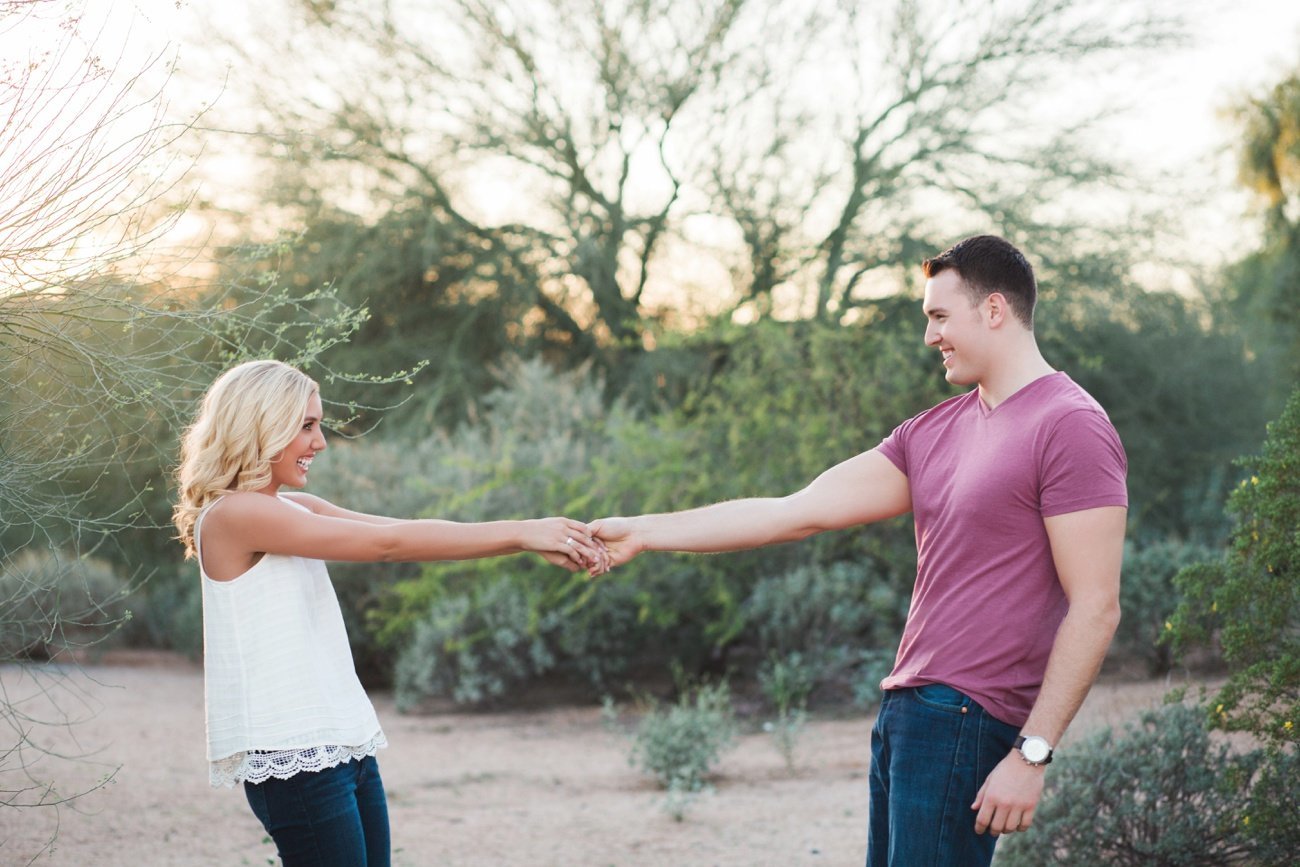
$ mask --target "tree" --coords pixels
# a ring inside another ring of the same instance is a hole
[[[67,652],[99,640],[125,618],[121,603],[131,584],[115,577],[122,570],[142,580],[150,569],[129,543],[131,532],[158,538],[167,515],[164,497],[176,436],[216,367],[240,355],[250,333],[274,338],[274,352],[306,364],[355,326],[358,317],[345,309],[322,316],[269,287],[257,304],[200,306],[178,284],[179,273],[161,243],[188,202],[182,183],[188,166],[177,147],[196,119],[170,120],[166,92],[175,63],[160,52],[138,60],[129,43],[111,44],[88,4],[50,0],[0,1],[0,28],[8,44],[28,46],[25,54],[0,63],[0,441],[0,617],[4,636],[0,664]],[[54,789],[41,760],[79,758],[50,752],[41,732],[74,724],[56,699],[50,717],[30,714],[28,698],[0,692],[0,808],[57,807],[78,794]],[[9,670],[49,696],[64,686],[65,670],[52,665]],[[86,559],[96,549],[115,563]],[[287,307],[301,312],[292,318],[279,315]]]
[[[1245,187],[1255,193],[1262,209],[1263,246],[1230,267],[1226,274],[1226,300],[1254,337],[1255,349],[1278,367],[1279,399],[1284,399],[1286,384],[1300,380],[1300,306],[1294,290],[1300,281],[1300,71],[1295,71],[1266,91],[1245,98],[1232,114],[1244,133],[1239,149],[1239,178]]]
[[[653,323],[694,302],[705,314],[794,315],[837,321],[884,287],[898,288],[897,266],[912,263],[963,228],[997,226],[1015,237],[1079,241],[1048,213],[1082,184],[1117,184],[1115,168],[1083,150],[1074,125],[1034,122],[1035,98],[1054,75],[1077,74],[1166,43],[1175,31],[1169,20],[1109,4],[1030,0],[985,6],[904,0],[860,10],[857,4],[779,0],[497,2],[450,0],[420,6],[292,0],[268,13],[294,24],[253,28],[267,41],[256,48],[244,33],[229,39],[242,58],[229,87],[259,107],[255,139],[276,163],[273,198],[288,220],[335,222],[340,211],[362,226],[391,225],[397,213],[431,213],[440,240],[475,248],[472,267],[451,287],[438,260],[414,262],[400,280],[368,287],[373,305],[395,284],[481,300],[527,279],[516,299],[531,304],[520,328],[573,356],[618,358],[653,342]],[[685,270],[686,252],[708,269],[704,275]]]

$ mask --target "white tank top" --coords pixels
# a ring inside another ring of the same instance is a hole
[[[231,787],[240,782],[259,783],[273,776],[282,780],[303,771],[316,771],[373,754],[387,743],[374,710],[357,677],[341,611],[324,562],[300,557],[266,554],[250,569],[231,581],[213,581],[203,569],[199,530],[206,508],[196,521],[195,534],[202,583],[207,753],[212,787]],[[284,497],[280,499],[298,508],[306,508]]]

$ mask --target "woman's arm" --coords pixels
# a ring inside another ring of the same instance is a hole
[[[280,495],[302,505],[318,515],[341,518],[375,524],[388,524],[401,523],[404,519],[388,517],[353,511],[340,507],[318,496],[298,491],[292,492],[282,492]]]
[[[529,551],[539,553],[551,563],[576,571],[595,567],[602,562],[602,547],[592,541],[586,523],[561,517],[530,520],[465,523],[441,520],[399,520],[348,512],[315,497],[303,504],[313,511],[305,511],[275,497],[253,492],[239,492],[228,495],[206,515],[202,528],[205,568],[209,575],[220,581],[226,571],[233,578],[251,566],[262,552],[352,562],[461,560]]]

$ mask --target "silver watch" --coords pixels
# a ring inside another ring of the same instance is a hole
[[[1034,735],[1026,736],[1017,736],[1013,745],[1018,749],[1024,761],[1029,765],[1040,766],[1051,762],[1054,748],[1042,737]]]

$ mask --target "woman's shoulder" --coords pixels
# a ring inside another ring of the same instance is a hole
[[[226,525],[234,525],[250,521],[259,521],[273,520],[277,514],[283,514],[285,509],[293,507],[281,501],[280,497],[252,491],[232,491],[224,494],[206,509],[205,523],[213,526]]]

